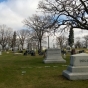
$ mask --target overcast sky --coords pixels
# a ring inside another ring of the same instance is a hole
[[[5,24],[9,27],[10,27],[14,30],[18,30],[23,28],[23,24],[22,21],[26,18],[30,16],[32,16],[32,14],[35,14],[38,9],[37,10],[38,4],[38,2],[41,0],[0,0],[0,25]],[[74,33],[75,33],[75,37],[87,35],[88,31],[81,31],[80,29],[80,32],[77,28]]]
[[[0,0],[0,25],[5,24],[9,27],[13,28],[13,30],[17,30],[22,28],[23,26],[23,25],[22,21],[26,18],[32,15],[33,14],[35,14],[37,10],[39,0]]]

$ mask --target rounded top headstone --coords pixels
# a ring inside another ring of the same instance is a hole
[[[9,47],[7,43],[6,48],[7,50]]]
[[[75,45],[73,45],[72,47],[74,50],[75,46]]]

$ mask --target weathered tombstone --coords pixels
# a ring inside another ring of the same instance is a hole
[[[0,45],[0,55],[2,55],[2,45]]]
[[[14,52],[15,54],[18,50],[18,47],[14,47]]]
[[[2,52],[0,50],[0,55],[2,55]]]
[[[10,50],[9,49],[9,45],[7,43],[6,47],[6,51]]]
[[[70,64],[67,69],[68,70],[64,70],[62,74],[64,75],[62,76],[64,76],[70,80],[83,80],[88,79],[88,54],[84,53],[79,54],[71,55],[70,60]]]
[[[19,48],[19,53],[23,53],[22,46],[20,43],[18,50]]]
[[[62,55],[65,57],[63,58],[66,58],[66,54]]]
[[[61,55],[61,50],[59,49],[47,49],[45,53],[45,56],[44,63],[65,63],[67,61],[63,59]]]
[[[20,43],[19,48],[19,50],[22,51],[22,45]]]

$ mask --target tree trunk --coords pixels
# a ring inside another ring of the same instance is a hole
[[[39,40],[38,43],[37,49],[39,50]]]
[[[41,43],[41,39],[39,39],[39,45],[40,53],[42,50]]]

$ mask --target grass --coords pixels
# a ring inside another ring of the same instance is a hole
[[[29,56],[31,55],[26,56],[20,55],[15,55],[12,53],[6,54],[8,53],[4,52],[3,53],[0,57],[0,88],[88,88],[88,80],[71,81],[62,76],[62,71],[68,68],[67,67],[66,65],[69,65],[70,59],[69,60],[69,55],[67,55],[66,60],[67,62],[64,64],[44,64],[43,62],[43,58],[44,60],[43,56],[37,56],[39,55],[33,56]]]

